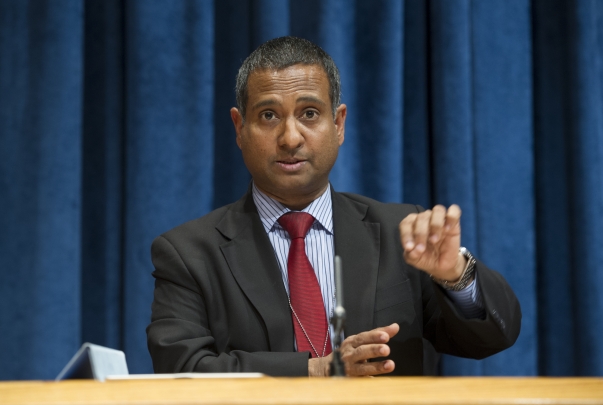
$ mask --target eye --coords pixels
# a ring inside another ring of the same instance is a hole
[[[261,118],[265,120],[269,121],[275,118],[275,114],[273,112],[269,111],[264,111],[266,112],[261,113]]]
[[[308,110],[304,112],[303,117],[307,119],[314,119],[318,117],[318,115],[317,111],[313,110]]]

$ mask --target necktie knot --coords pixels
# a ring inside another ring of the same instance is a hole
[[[280,217],[278,220],[279,224],[289,233],[291,239],[304,238],[308,232],[314,222],[315,218],[311,215],[307,213],[303,212],[288,212]]]

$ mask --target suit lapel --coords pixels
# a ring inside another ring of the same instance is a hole
[[[271,351],[294,351],[294,334],[286,292],[272,246],[259,217],[250,192],[230,209],[216,228],[230,240],[220,247],[232,273],[240,287],[262,318],[266,327]],[[347,313],[346,336],[372,330],[380,246],[380,224],[364,221],[368,209],[367,205],[349,199],[332,191],[335,251],[342,259],[345,308]]]
[[[349,199],[340,194],[333,192],[333,210],[335,253],[341,257],[344,289],[344,303],[347,317],[345,334],[348,336],[372,329],[379,260],[380,242],[380,224],[364,221],[368,209],[367,205]]]
[[[221,249],[233,275],[242,290],[261,316],[266,326],[271,351],[294,351],[294,335],[291,315],[289,309],[286,291],[284,287],[280,270],[271,244],[259,217],[250,192],[245,197],[235,204],[218,225],[217,229],[231,241],[221,245]]]

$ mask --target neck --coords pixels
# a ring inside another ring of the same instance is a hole
[[[330,183],[328,183],[323,187],[319,189],[315,192],[301,195],[283,196],[282,194],[272,193],[269,191],[265,190],[254,183],[256,188],[267,196],[279,202],[288,208],[292,210],[301,211],[322,195],[326,190]]]

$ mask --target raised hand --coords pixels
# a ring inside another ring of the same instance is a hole
[[[447,209],[441,205],[436,205],[433,209],[415,214],[411,214],[402,220],[399,226],[401,242],[404,250],[404,257],[407,263],[430,274],[436,278],[453,282],[459,279],[466,265],[466,259],[459,253],[461,234],[460,221],[461,211],[458,205],[452,205]]]

